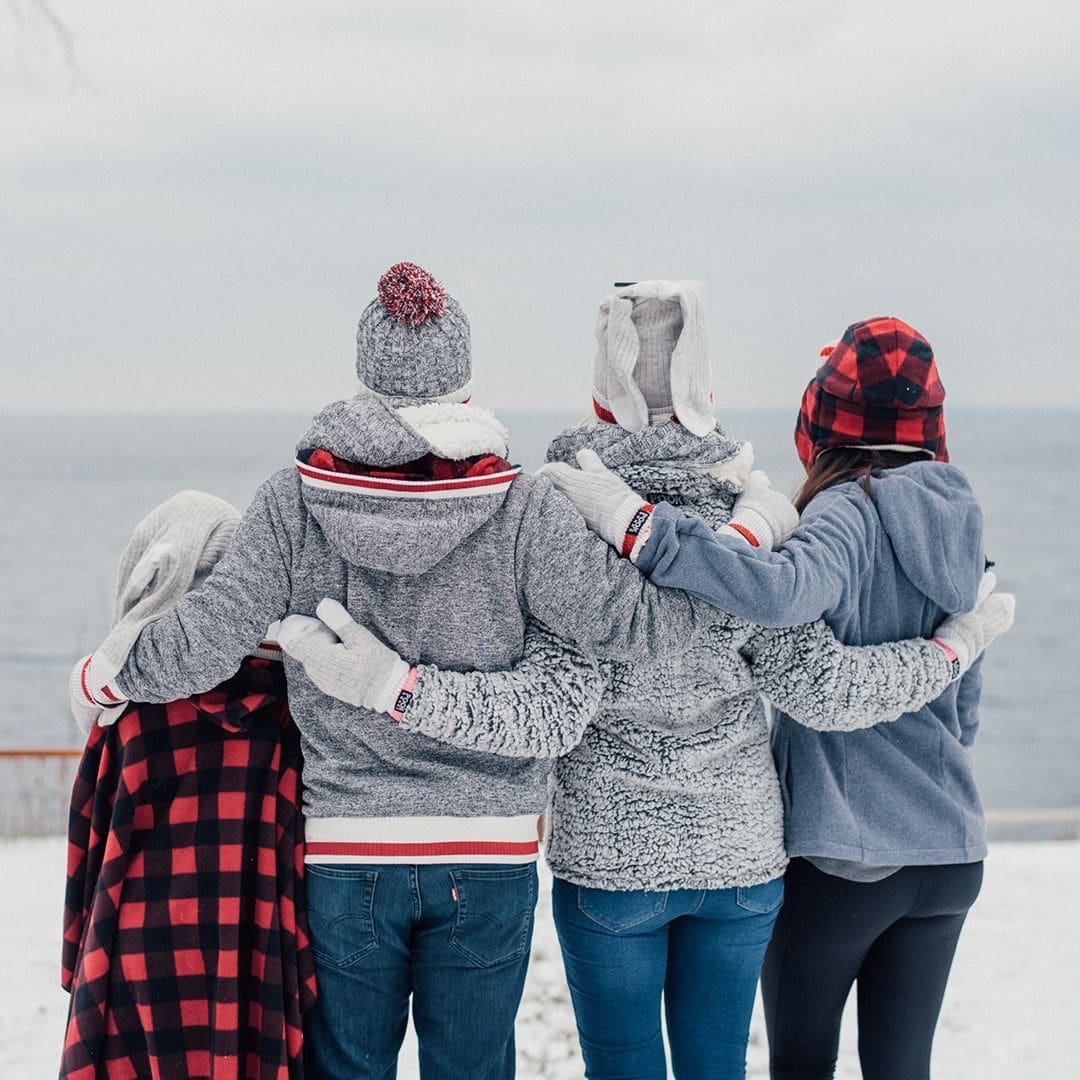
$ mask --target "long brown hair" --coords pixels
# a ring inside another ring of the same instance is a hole
[[[795,508],[801,515],[808,503],[823,490],[846,481],[857,480],[868,498],[870,494],[871,476],[885,469],[895,468],[920,460],[926,460],[926,455],[869,446],[865,447],[834,447],[820,453],[808,470],[806,479],[794,499]]]

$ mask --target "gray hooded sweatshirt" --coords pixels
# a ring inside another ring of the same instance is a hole
[[[651,536],[637,563],[656,582],[685,588],[732,613],[774,626],[823,617],[842,642],[867,645],[895,638],[931,635],[946,615],[971,609],[985,565],[980,508],[962,472],[949,464],[920,461],[875,475],[869,497],[855,481],[821,491],[807,506],[797,531],[774,553],[719,536],[669,507],[657,507]],[[972,745],[976,731],[981,672],[978,663],[936,699],[892,723],[856,732],[813,732],[782,715],[774,730],[773,745],[784,797],[788,854],[815,858],[831,869],[833,860],[869,867],[978,862],[986,853],[984,818],[973,775]]]
[[[505,432],[489,414],[472,406],[443,404],[396,410],[370,395],[328,405],[299,442],[297,466],[278,472],[259,489],[228,551],[202,589],[143,630],[115,684],[130,699],[155,702],[185,697],[220,683],[262,638],[269,623],[290,613],[312,614],[322,597],[335,598],[410,662],[481,672],[509,667],[521,657],[526,616],[531,615],[596,655],[640,656],[677,648],[712,620],[712,610],[676,590],[659,590],[588,530],[570,503],[545,480],[512,470],[471,480],[410,482],[330,472],[306,465],[302,451],[321,447],[341,459],[386,469],[432,454],[454,459],[505,452]],[[444,746],[325,695],[310,682],[301,665],[286,657],[291,709],[303,738],[308,857],[311,861],[521,861],[537,854],[536,819],[547,801],[548,764]]]

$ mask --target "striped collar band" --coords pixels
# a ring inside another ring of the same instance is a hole
[[[487,475],[446,480],[402,480],[334,472],[313,467],[297,459],[295,464],[304,485],[325,490],[355,493],[380,497],[415,499],[440,499],[497,494],[506,491],[521,470],[519,465],[504,471]]]

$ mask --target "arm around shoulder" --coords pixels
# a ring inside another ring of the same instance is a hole
[[[702,520],[687,517],[667,504],[659,504],[653,513],[651,535],[637,556],[637,566],[657,584],[683,589],[723,611],[756,624],[772,627],[786,627],[812,621],[837,604],[849,582],[858,575],[867,553],[867,511],[846,498],[832,498],[824,511],[812,515],[809,510],[798,528],[776,551],[752,546],[739,536],[719,535]]]
[[[954,667],[939,646],[920,638],[869,646],[851,646],[840,643],[824,621],[784,630],[760,630],[747,645],[756,686],[781,710],[805,726],[824,731],[852,731],[895,720],[937,698],[956,677]]]
[[[115,682],[129,699],[164,703],[210,689],[235,672],[244,656],[257,646],[270,623],[286,612],[291,591],[290,509],[279,500],[279,488],[287,488],[290,478],[279,474],[262,485],[245,514],[228,549],[200,590],[187,594],[175,608],[143,628]]]
[[[412,701],[402,715],[401,726],[454,746],[513,757],[555,758],[575,747],[599,707],[604,683],[596,662],[571,643],[532,620],[526,629],[525,650],[522,659],[509,670],[489,672],[454,672],[421,665]]]
[[[532,485],[520,523],[515,550],[515,570],[522,609],[558,634],[571,638],[587,651],[606,658],[633,659],[673,651],[683,646],[710,623],[713,613],[680,590],[657,588],[588,528],[570,502],[543,476],[526,478]]]

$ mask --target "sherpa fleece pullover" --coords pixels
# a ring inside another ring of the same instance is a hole
[[[945,615],[971,609],[984,568],[981,510],[963,474],[950,464],[917,462],[874,475],[869,497],[858,482],[839,484],[818,494],[805,509],[798,529],[776,553],[752,548],[739,539],[723,538],[670,507],[657,507],[651,537],[639,555],[638,566],[658,583],[683,588],[734,614],[776,626],[822,616],[841,641],[859,645],[912,636],[930,637]],[[782,715],[774,728],[773,747],[784,795],[788,855],[843,860],[867,867],[963,863],[983,859],[986,849],[983,813],[974,780],[971,746],[976,732],[981,673],[978,663],[934,701],[890,724],[855,732],[816,732]]]
[[[950,665],[941,650],[924,640],[846,648],[821,622],[792,629],[764,629],[715,611],[712,621],[680,654],[639,663],[602,663],[603,695],[594,712],[578,683],[564,690],[558,666],[583,659],[557,641],[532,634],[528,659],[514,672],[467,675],[421,669],[416,695],[402,723],[451,744],[507,754],[557,756],[546,855],[555,876],[580,885],[615,890],[745,887],[776,878],[786,866],[781,798],[761,693],[811,727],[835,731],[863,728],[896,717],[938,696],[951,680]],[[630,472],[651,498],[665,496],[702,507],[716,526],[729,518],[733,501],[750,467],[752,456],[728,440],[712,451],[733,456],[708,468],[686,469],[684,461],[646,460],[646,453],[663,453],[677,432],[653,429],[646,435],[599,447],[615,471]],[[702,500],[701,489],[711,483],[713,493]],[[618,461],[621,450],[632,453],[629,461]]]
[[[589,531],[571,504],[544,479],[509,472],[446,482],[389,480],[329,472],[308,466],[302,452],[295,467],[277,473],[259,489],[228,551],[202,589],[144,629],[116,681],[120,692],[136,701],[169,701],[211,687],[232,673],[274,620],[291,613],[312,614],[321,598],[331,597],[410,661],[455,669],[507,669],[521,656],[526,615],[531,614],[594,653],[647,656],[654,646],[675,649],[711,619],[711,610],[676,590],[658,590]],[[291,710],[303,737],[308,860],[479,861],[536,858],[536,818],[546,803],[549,765],[443,746],[320,693],[297,663],[286,657]],[[442,404],[394,410],[370,395],[328,405],[299,442],[299,452],[319,447],[340,458],[384,469],[435,453],[446,458],[505,452],[505,431],[490,414],[471,406]]]

